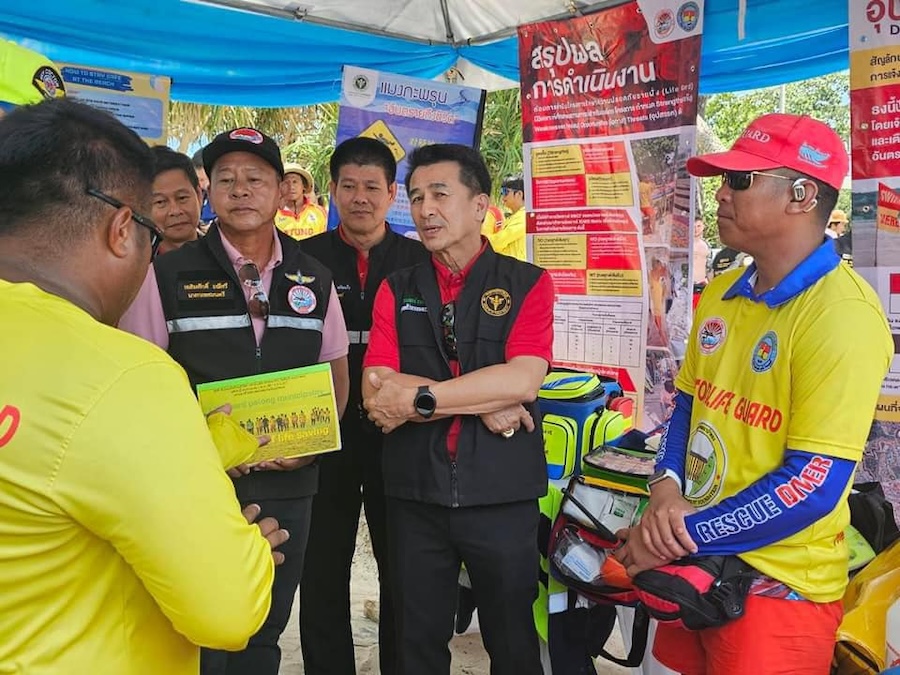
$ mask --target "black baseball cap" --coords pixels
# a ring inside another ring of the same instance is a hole
[[[274,140],[256,129],[247,127],[240,127],[218,134],[202,151],[204,169],[207,175],[211,176],[214,165],[223,155],[232,152],[248,152],[256,155],[271,165],[282,178],[284,174],[284,168],[279,147]]]

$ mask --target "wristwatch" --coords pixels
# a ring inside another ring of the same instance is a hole
[[[648,489],[664,480],[669,478],[673,479],[678,486],[680,491],[682,486],[679,477],[670,469],[665,469],[663,470],[656,471],[647,478],[647,485]]]
[[[436,398],[427,385],[419,386],[414,401],[414,406],[417,413],[423,418],[428,419],[432,417],[436,409]]]

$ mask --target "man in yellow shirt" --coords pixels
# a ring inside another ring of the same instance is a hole
[[[753,256],[754,264],[715,277],[701,295],[684,363],[676,381],[676,404],[657,457],[657,471],[650,479],[650,505],[618,554],[632,575],[686,556],[735,555],[754,570],[742,617],[717,628],[692,631],[661,623],[653,652],[663,664],[682,673],[717,675],[829,672],[847,579],[849,554],[843,531],[850,521],[847,497],[869,431],[877,398],[895,348],[877,293],[841,260],[824,231],[850,163],[842,140],[829,126],[805,116],[768,114],[753,121],[729,151],[692,158],[686,166],[694,176],[722,176],[716,196],[718,226],[722,243]]]
[[[501,229],[491,234],[487,235],[492,247],[496,252],[522,260],[526,260],[526,223],[524,187],[524,181],[522,177],[508,177],[502,184],[500,193],[503,205],[511,214],[503,220]]]
[[[0,312],[7,329],[0,332],[0,582],[0,672],[109,675],[197,675],[200,646],[240,650],[267,617],[274,573],[272,548],[288,538],[271,519],[253,527],[244,518],[183,370],[155,345],[113,328],[140,285],[162,236],[148,217],[153,169],[151,152],[139,137],[107,113],[63,98],[13,110],[0,120]]]
[[[307,195],[312,188],[313,180],[308,170],[295,163],[285,163],[284,167],[285,173],[281,183],[281,206],[276,214],[275,223],[278,229],[297,240],[302,240],[326,231],[327,227],[327,212]]]

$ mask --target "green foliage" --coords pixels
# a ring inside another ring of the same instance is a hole
[[[521,105],[520,90],[516,88],[491,92],[487,94],[483,127],[480,149],[493,180],[493,189],[492,200],[498,204],[500,184],[505,177],[522,173],[523,169]]]
[[[273,138],[282,146],[292,143],[307,127],[315,122],[315,106],[287,108],[256,108],[232,106],[213,106],[189,103],[175,102],[170,107],[168,126],[170,136],[178,140],[177,149],[181,152],[186,152],[201,142],[207,141],[222,131],[243,126],[257,128]]]
[[[308,169],[313,176],[318,194],[327,194],[330,181],[329,161],[335,146],[338,112],[338,103],[329,103],[310,106],[310,122],[303,131],[294,141],[282,147],[282,153],[286,160],[299,163]]]
[[[850,131],[849,90],[848,75],[846,71],[786,85],[784,89],[784,112],[795,114],[806,114],[826,122],[848,143]],[[726,148],[730,147],[747,125],[759,115],[781,111],[781,86],[746,92],[719,94],[708,97],[704,103],[705,119]],[[701,192],[701,211],[706,227],[707,239],[714,244],[718,241],[715,216],[716,208],[715,193],[721,181],[715,177],[699,181]],[[850,201],[850,190],[841,190],[837,206],[849,211]]]

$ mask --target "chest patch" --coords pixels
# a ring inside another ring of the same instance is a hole
[[[764,373],[771,369],[776,359],[778,351],[778,345],[777,334],[773,331],[767,331],[760,339],[754,348],[751,358],[751,367],[754,372],[759,373]]]
[[[427,307],[424,300],[422,298],[415,296],[404,296],[401,301],[400,306],[400,313],[407,312],[427,313]]]
[[[234,284],[228,279],[208,280],[178,280],[176,289],[178,301],[191,302],[215,300],[232,300],[234,296]]]
[[[301,285],[297,285],[290,288],[287,295],[288,303],[292,310],[299,314],[304,315],[308,314],[315,310],[317,303],[315,293],[308,287]]]
[[[703,322],[698,332],[699,349],[702,354],[709,355],[715,352],[725,340],[727,333],[727,326],[723,318],[717,317],[711,317]]]
[[[481,296],[481,306],[484,312],[493,317],[500,317],[505,315],[511,310],[511,296],[506,290],[499,288],[495,288],[487,291]]]

